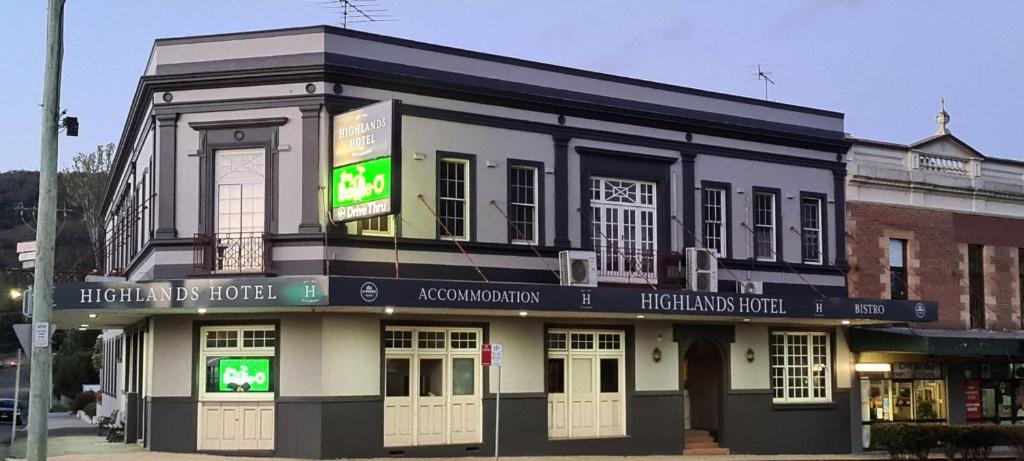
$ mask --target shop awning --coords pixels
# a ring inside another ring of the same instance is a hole
[[[917,329],[906,327],[864,328],[850,329],[850,348],[856,352],[896,352],[954,356],[1021,356],[1024,342],[1024,333],[1013,331]]]

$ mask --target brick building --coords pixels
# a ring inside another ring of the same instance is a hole
[[[1021,281],[1024,239],[1024,162],[986,156],[952,134],[947,127],[950,118],[943,107],[936,119],[939,130],[932,136],[909,145],[854,138],[848,159],[847,204],[848,289],[852,298],[928,299],[939,302],[939,319],[916,328],[896,327],[851,329],[851,346],[857,353],[865,447],[869,445],[869,426],[876,421],[904,420],[958,423],[982,421],[1005,423],[1024,421],[1024,367],[1020,349],[1021,329]]]

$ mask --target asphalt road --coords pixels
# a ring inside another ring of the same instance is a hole
[[[15,385],[16,368],[8,366],[9,363],[16,361],[17,355],[2,355],[3,358],[4,368],[0,368],[0,398],[13,398]],[[23,402],[27,405],[29,393],[29,370],[28,363],[25,362],[21,371],[19,395],[19,402]]]

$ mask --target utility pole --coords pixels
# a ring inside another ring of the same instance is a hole
[[[41,131],[41,158],[39,179],[38,218],[36,233],[37,255],[34,276],[34,298],[32,354],[30,376],[29,425],[27,443],[27,461],[45,461],[47,457],[47,418],[51,396],[52,360],[50,343],[56,224],[57,194],[58,133],[60,122],[60,89],[63,48],[63,19],[65,0],[48,0],[47,32]]]

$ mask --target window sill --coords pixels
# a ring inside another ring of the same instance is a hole
[[[829,410],[837,408],[835,401],[823,401],[821,402],[792,403],[772,402],[772,411],[792,411],[815,410]]]

